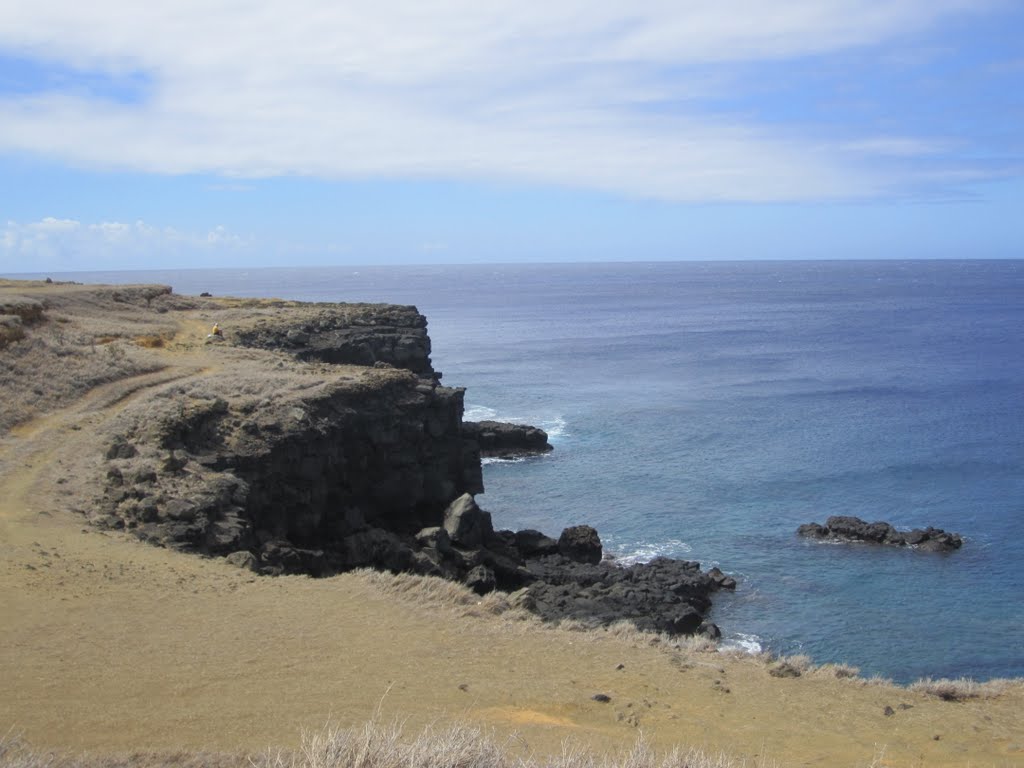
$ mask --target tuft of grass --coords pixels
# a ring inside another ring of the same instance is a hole
[[[0,315],[0,350],[9,344],[20,340],[24,338],[24,329],[20,318],[12,315]]]
[[[499,741],[493,733],[478,726],[462,723],[446,726],[429,726],[409,739],[400,724],[383,725],[374,720],[360,727],[342,728],[328,724],[320,730],[304,732],[298,750],[269,750],[255,756],[235,754],[178,751],[169,753],[139,752],[116,756],[75,756],[33,751],[17,738],[0,737],[0,768],[191,768],[399,768],[775,768],[775,764],[759,758],[752,763],[723,754],[710,754],[694,748],[678,748],[660,755],[642,737],[628,750],[610,754],[598,754],[576,742],[567,742],[559,755],[544,759],[528,754],[522,741],[515,735]]]
[[[170,335],[150,334],[135,337],[134,342],[137,346],[150,349],[159,348],[163,348],[170,339]]]
[[[828,677],[834,677],[840,679],[854,679],[859,677],[860,671],[858,667],[846,664],[838,663],[828,663],[814,669],[814,673]]]
[[[940,679],[924,678],[909,685],[909,690],[937,697],[945,701],[958,702],[973,699],[985,699],[998,697],[1004,693],[1014,681],[1003,679],[995,679],[984,682],[979,682],[966,678],[950,679],[946,678]]]
[[[868,686],[891,687],[895,687],[895,683],[892,679],[877,674],[867,678],[860,678],[863,685]]]

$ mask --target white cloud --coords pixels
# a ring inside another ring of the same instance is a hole
[[[47,217],[39,221],[29,224],[27,228],[29,232],[36,234],[37,237],[44,237],[51,233],[66,233],[78,231],[81,227],[80,221],[68,219],[59,219],[52,217]],[[8,227],[8,232],[13,223],[9,222]]]
[[[0,6],[0,47],[108,73],[144,72],[152,81],[143,100],[120,104],[75,93],[51,93],[0,98],[0,150],[37,153],[89,166],[163,173],[213,173],[241,177],[299,174],[333,178],[365,176],[487,178],[570,185],[672,200],[779,200],[872,195],[893,181],[867,172],[838,144],[809,147],[781,130],[711,117],[692,108],[672,115],[641,107],[659,101],[689,102],[709,86],[707,68],[726,62],[755,62],[827,53],[896,39],[955,13],[979,10],[984,0],[732,0],[669,0],[526,2],[522,0],[344,3],[333,0],[270,0],[252,5],[230,0],[177,0],[172,3],[130,3],[125,0],[17,0]]]
[[[103,222],[84,224],[77,220],[48,217],[38,221],[23,223],[8,220],[0,238],[0,270],[6,273],[37,272],[42,269],[78,269],[82,263],[90,264],[92,269],[139,269],[175,263],[185,263],[207,253],[221,260],[232,252],[245,253],[254,244],[252,240],[231,233],[219,226],[207,232],[185,232],[172,227],[159,228],[140,220],[133,223]]]

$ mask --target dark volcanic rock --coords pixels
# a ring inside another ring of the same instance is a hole
[[[718,568],[715,567],[708,571],[708,575],[712,578],[718,587],[722,589],[733,590],[736,588],[736,583],[735,579],[725,574]]]
[[[462,433],[465,438],[476,442],[483,457],[513,458],[543,453],[554,450],[548,442],[547,432],[533,426],[492,421],[482,421],[480,422],[463,422]]]
[[[301,360],[368,366],[383,363],[421,375],[440,378],[433,370],[429,356],[431,351],[426,318],[411,306],[352,304],[315,305],[318,311],[303,319],[300,326],[268,324],[234,330],[231,337],[238,345],[286,351]]]
[[[323,576],[361,567],[434,575],[463,583],[480,594],[501,590],[514,593],[510,603],[534,611],[547,621],[574,619],[594,627],[628,619],[642,629],[682,634],[719,632],[706,618],[714,590],[735,588],[735,581],[717,569],[705,574],[697,563],[662,559],[626,567],[604,560],[598,532],[586,524],[567,528],[557,540],[535,530],[494,531],[490,514],[479,507],[472,495],[482,492],[481,453],[505,455],[551,450],[543,430],[493,422],[463,424],[463,390],[440,386],[430,364],[425,320],[411,307],[352,305],[282,306],[280,318],[259,302],[227,327],[225,346],[215,350],[223,365],[195,382],[167,389],[133,409],[96,450],[107,458],[96,481],[102,484],[92,519],[116,523],[153,544],[204,554],[226,556],[231,564],[267,575],[300,574]]]
[[[472,495],[467,492],[451,503],[444,512],[443,526],[453,543],[468,548],[477,548],[482,544],[485,538],[493,534],[493,530],[490,514],[481,510]]]
[[[589,526],[581,525],[564,529],[558,541],[558,549],[561,554],[571,560],[581,563],[599,563],[602,558],[602,546],[596,530]]]
[[[515,533],[516,546],[523,557],[530,558],[559,553],[559,545],[557,541],[536,530],[530,529],[525,529]]]
[[[548,621],[574,619],[593,626],[607,625],[622,620],[629,620],[642,630],[666,632],[670,634],[692,634],[705,625],[704,616],[711,606],[709,597],[719,586],[696,562],[660,558],[626,567],[607,560],[595,563],[576,562],[561,555],[552,555],[528,561],[525,566],[535,580],[526,588],[532,610]],[[704,628],[709,636],[715,632],[708,626]]]
[[[951,551],[962,547],[962,539],[960,535],[931,527],[901,532],[885,521],[869,523],[854,516],[833,516],[828,518],[825,525],[814,523],[801,525],[797,530],[798,535],[813,538],[842,541],[863,542],[895,546],[909,546],[926,551]]]

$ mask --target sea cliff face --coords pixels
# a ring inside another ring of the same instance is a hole
[[[372,563],[372,559],[352,546],[352,537],[374,527],[402,536],[439,522],[445,506],[462,494],[482,492],[479,447],[461,434],[464,390],[441,386],[431,366],[425,318],[412,307],[289,304],[280,306],[227,310],[216,317],[225,337],[211,337],[205,351],[218,367],[148,402],[143,412],[131,411],[106,450],[108,468],[97,523],[127,529],[154,543],[214,556],[249,551],[259,566],[271,572],[291,571],[323,573]]]

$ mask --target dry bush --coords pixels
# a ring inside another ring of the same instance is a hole
[[[347,574],[351,578],[355,578],[374,587],[384,595],[396,597],[417,604],[429,603],[434,606],[463,607],[476,604],[482,598],[462,584],[437,577],[406,573],[393,574],[389,572],[369,569],[360,569]]]
[[[779,657],[778,661],[786,663],[802,673],[805,673],[812,669],[813,665],[810,657],[804,654]]]
[[[812,669],[812,673],[819,676],[830,677],[841,679],[853,679],[858,678],[860,671],[858,667],[841,663],[828,663]]]
[[[136,345],[144,348],[163,348],[167,342],[171,340],[174,336],[159,334],[149,334],[135,337],[134,342]]]
[[[637,647],[647,646],[660,647],[666,650],[694,653],[710,653],[720,651],[719,642],[703,635],[674,636],[663,632],[655,632],[638,629],[632,621],[625,619],[613,623],[596,631],[602,631],[611,636]]]
[[[1010,686],[1021,682],[1004,679],[995,679],[985,682],[977,682],[968,678],[948,679],[923,678],[909,685],[909,690],[937,697],[945,701],[961,701],[980,698],[984,699],[997,697],[1007,692]]]
[[[24,330],[21,319],[17,316],[0,314],[0,349],[2,349],[11,343],[21,340],[24,336]]]
[[[508,594],[496,590],[481,597],[463,584],[439,577],[407,573],[394,574],[389,572],[370,569],[359,569],[348,573],[347,577],[360,580],[387,596],[394,597],[413,605],[452,610],[460,616],[473,617],[499,616],[516,621],[531,620],[533,616],[512,603]]]

